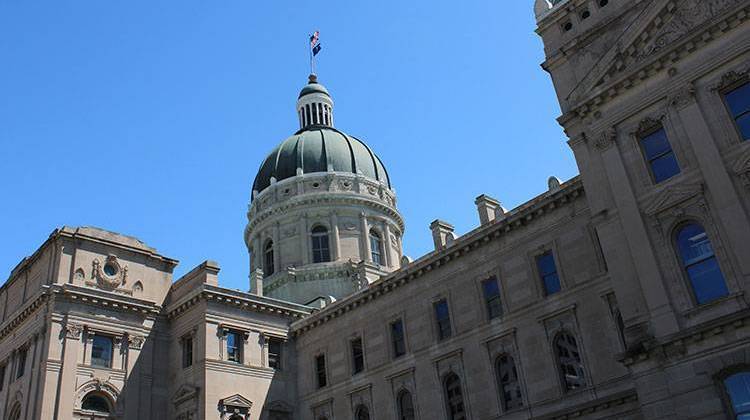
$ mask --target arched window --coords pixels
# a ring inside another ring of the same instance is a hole
[[[363,405],[359,405],[356,410],[355,413],[355,420],[370,420],[369,411],[367,407]]]
[[[82,402],[81,409],[98,413],[107,414],[111,414],[111,409],[110,404],[108,398],[103,395],[93,392],[85,396]]]
[[[503,410],[506,411],[522,407],[523,403],[520,383],[518,377],[513,357],[509,355],[503,355],[498,358],[496,363],[497,377],[498,382],[502,399]]]
[[[21,418],[21,408],[20,403],[16,403],[10,411],[8,416],[7,419],[10,420],[20,420]]]
[[[742,419],[749,418],[750,414],[750,372],[742,372],[729,376],[724,381],[724,386],[731,403],[733,413],[736,419]]]
[[[710,241],[703,227],[696,223],[689,223],[680,228],[676,237],[677,244],[684,268],[692,287],[697,304],[703,304],[728,295],[728,290]]]
[[[269,240],[266,244],[264,248],[264,266],[263,268],[265,276],[270,276],[274,273],[275,269],[274,258],[274,246],[273,241]]]
[[[444,384],[447,407],[448,420],[466,420],[466,416],[465,411],[460,381],[459,377],[454,373],[450,373],[446,378]]]
[[[328,262],[331,260],[330,255],[330,251],[328,230],[323,226],[315,226],[311,232],[312,244],[313,262],[316,263]]]
[[[554,344],[556,353],[558,360],[561,378],[566,391],[582,388],[586,386],[584,369],[581,357],[576,340],[569,332],[562,332],[556,338]]]
[[[384,265],[383,254],[383,241],[379,233],[374,230],[370,230],[370,236],[371,257],[373,264]]]
[[[398,402],[398,420],[414,420],[415,416],[412,398],[411,394],[408,391],[404,390],[398,394],[397,404]]]

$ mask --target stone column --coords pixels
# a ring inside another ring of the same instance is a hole
[[[300,240],[300,248],[302,265],[310,264],[310,252],[309,250],[310,236],[308,232],[308,227],[307,214],[303,213],[300,217],[299,226],[300,232],[299,236]]]
[[[332,212],[330,217],[331,231],[331,243],[332,261],[337,261],[340,257],[340,236],[338,220],[338,216],[336,212]]]
[[[273,246],[274,268],[274,273],[279,273],[281,264],[280,239],[280,225],[277,221],[273,226]]]
[[[651,318],[651,324],[656,336],[663,336],[678,330],[677,321],[669,300],[665,285],[656,260],[656,254],[649,237],[629,178],[620,152],[616,144],[617,134],[614,129],[609,129],[604,134],[603,141],[599,142],[597,146],[601,152],[603,162],[614,198],[615,204],[618,209],[620,227],[623,231],[633,263],[631,267],[633,274],[630,278],[635,280],[640,288]]]
[[[362,260],[369,262],[372,262],[372,258],[370,242],[369,229],[368,223],[366,215],[363,211],[360,215],[360,219],[361,239],[363,243],[361,248],[363,253]]]
[[[391,233],[389,222],[383,221],[382,228],[384,238],[383,239],[383,245],[385,253],[385,259],[387,267],[394,267],[395,265],[392,256]]]
[[[253,239],[253,249],[254,251],[251,257],[254,261],[250,261],[252,266],[251,269],[259,269],[257,268],[263,269],[263,255],[264,251],[262,248],[262,244],[260,238],[259,234]]]
[[[80,359],[79,355],[82,353],[80,350],[83,328],[81,325],[70,323],[64,324],[65,333],[63,340],[63,350],[60,377],[58,384],[57,391],[58,395],[70,395],[70,390],[76,389],[76,370]],[[67,418],[73,410],[74,398],[59,398],[55,413],[55,418]]]
[[[734,252],[743,276],[750,274],[750,249],[747,245],[747,241],[750,236],[750,226],[744,209],[733,183],[728,174],[722,158],[700,108],[694,97],[690,94],[684,101],[677,111],[691,145],[694,151],[700,170],[704,177],[711,201],[711,206],[716,215],[716,222],[722,224],[724,228],[721,232],[726,235],[726,248],[728,252]]]

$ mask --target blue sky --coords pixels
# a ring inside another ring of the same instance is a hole
[[[247,256],[242,236],[253,177],[267,153],[298,128],[293,103],[309,72],[306,34],[319,28],[323,45],[317,74],[334,96],[337,127],[368,142],[388,167],[407,226],[404,251],[416,259],[432,248],[428,224],[437,217],[453,223],[460,235],[479,224],[473,198],[485,192],[512,208],[544,191],[550,174],[567,180],[578,172],[564,135],[555,120],[560,112],[549,76],[538,65],[544,60],[541,41],[534,32],[533,1],[383,1],[257,2],[230,0],[211,2],[190,0],[170,1],[33,0],[0,2],[0,182],[2,239],[0,247],[0,274],[5,279],[21,258],[32,253],[56,226],[93,225],[135,236],[181,263],[176,272],[180,276],[207,258],[221,262],[221,285],[247,290]]]

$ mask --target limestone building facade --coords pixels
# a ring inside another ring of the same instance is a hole
[[[581,174],[564,182],[551,176],[546,192],[509,211],[487,194],[477,198],[478,226],[458,237],[449,222],[437,220],[431,224],[435,250],[414,261],[404,255],[402,241],[405,225],[385,163],[362,141],[334,127],[333,97],[312,75],[295,106],[300,130],[279,144],[261,165],[253,185],[244,237],[249,257],[249,293],[219,287],[219,265],[209,259],[176,281],[172,275],[177,262],[134,238],[92,227],[56,229],[34,254],[20,262],[0,290],[0,419],[358,420],[564,419],[739,419],[750,415],[750,216],[750,0],[535,0],[534,9],[546,56],[543,67],[551,75],[562,110],[560,118]]]

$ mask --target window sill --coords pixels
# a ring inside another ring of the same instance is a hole
[[[737,292],[731,293],[725,296],[703,304],[697,305],[697,303],[694,307],[690,308],[682,313],[685,317],[690,318],[694,317],[713,308],[717,306],[721,306],[726,303],[734,300],[738,302],[742,306],[744,306],[741,299],[744,295],[744,291],[739,291]]]

